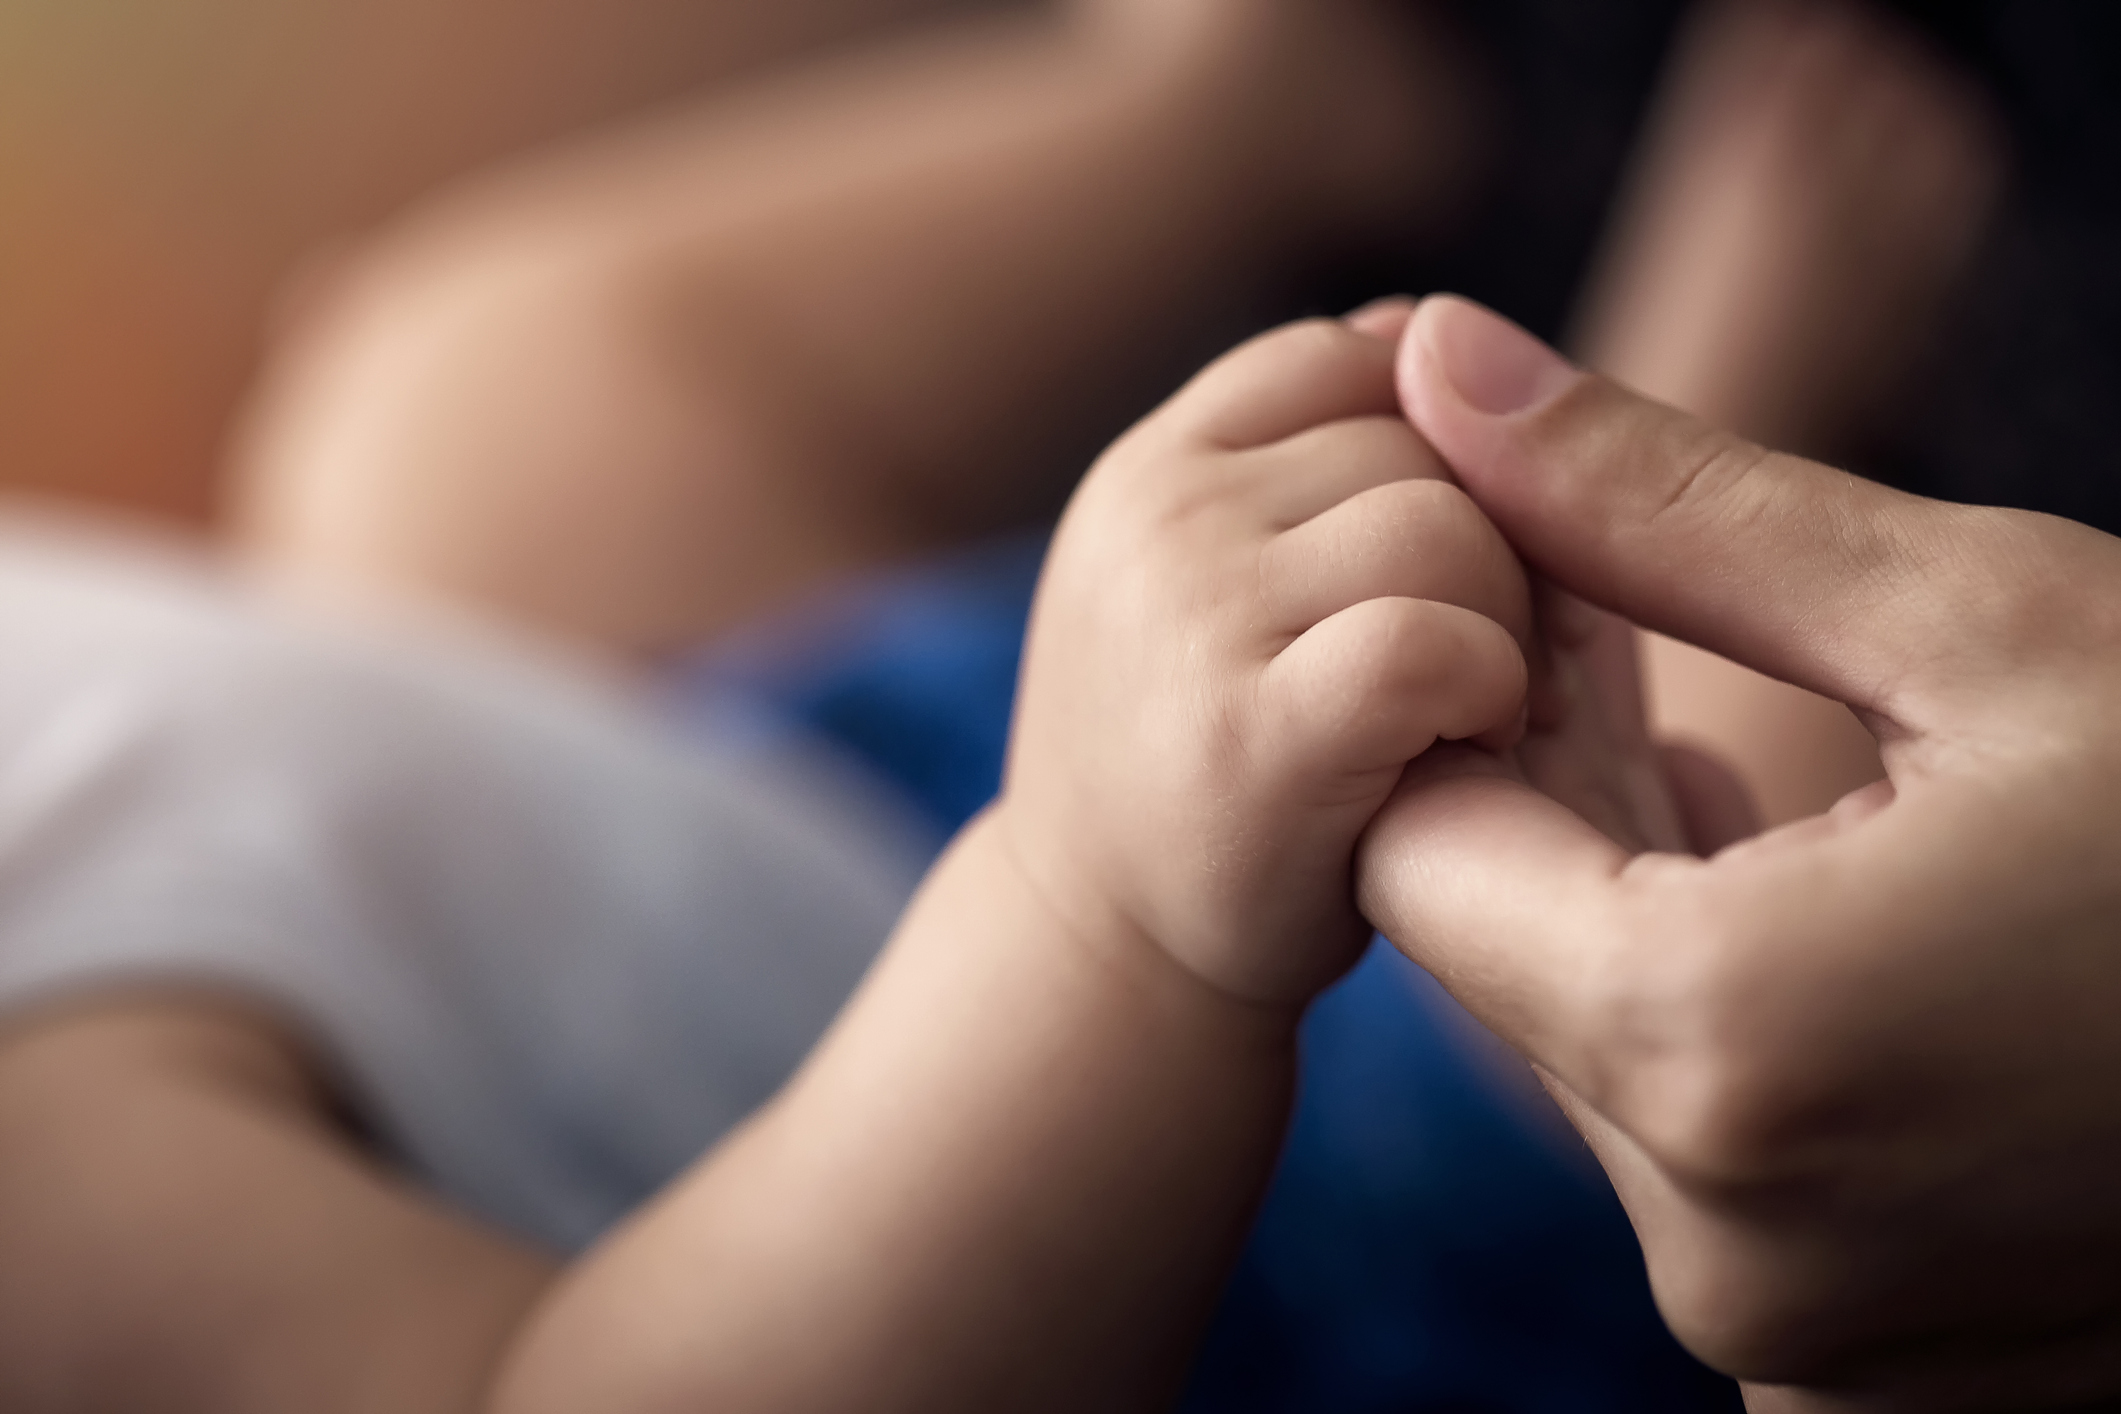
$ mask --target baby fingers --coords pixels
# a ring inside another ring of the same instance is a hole
[[[1475,739],[1497,748],[1514,740],[1521,723],[1527,680],[1526,661],[1513,636],[1492,618],[1456,605],[1406,597],[1383,597],[1356,603],[1319,622],[1278,654],[1261,679],[1262,739],[1276,743],[1279,762],[1297,778],[1365,792],[1439,740]]]
[[[1518,558],[1489,520],[1458,487],[1444,480],[1398,480],[1362,491],[1271,540],[1261,552],[1261,598],[1284,631],[1295,633],[1365,601],[1392,598],[1438,601],[1491,619],[1521,644],[1529,643],[1533,621],[1531,588]]]
[[[1368,490],[1394,482],[1410,480],[1451,481],[1449,469],[1403,416],[1355,418],[1317,426],[1244,456],[1242,467],[1248,493],[1275,529],[1295,527]]]
[[[1194,440],[1232,451],[1260,447],[1323,424],[1352,418],[1398,415],[1394,346],[1334,320],[1314,319],[1283,326],[1248,342],[1210,365],[1151,419]]]

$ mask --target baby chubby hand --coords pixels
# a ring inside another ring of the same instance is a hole
[[[1266,334],[1219,360],[1109,450],[1083,483],[1060,526],[1034,608],[1009,769],[997,817],[1024,871],[1087,937],[1122,932],[1154,944],[1207,984],[1246,1001],[1300,1005],[1351,965],[1371,932],[1352,902],[1354,846],[1411,761],[1441,739],[1506,749],[1523,731],[1533,595],[1515,554],[1400,414],[1394,388],[1394,340],[1405,315],[1384,309],[1344,322],[1307,321]]]

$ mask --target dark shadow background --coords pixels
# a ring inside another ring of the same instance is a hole
[[[2112,411],[2121,382],[2121,8],[2104,0],[1963,0],[1959,3],[1888,5],[1984,81],[1998,105],[2012,149],[2011,179],[1983,251],[1901,408],[1850,468],[1928,496],[2051,512],[2121,533],[2121,455],[2113,442]],[[1481,299],[1549,338],[1562,337],[1678,21],[1690,7],[1678,0],[1463,0],[1451,7],[1459,24],[1487,49],[1506,97],[1508,127],[1493,181],[1468,229],[1447,254],[1414,264],[1380,255],[1350,258],[1304,292],[1309,309],[1344,309],[1382,288],[1451,289]]]

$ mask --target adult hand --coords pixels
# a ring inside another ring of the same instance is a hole
[[[1755,1412],[2111,1409],[2121,1397],[2121,541],[2052,517],[1934,503],[1750,445],[1570,367],[1522,332],[1464,301],[1430,300],[1416,314],[1401,354],[1407,413],[1532,567],[1593,604],[1853,706],[1880,738],[1890,780],[1847,797],[1832,811],[1699,858],[1627,851],[1485,752],[1449,747],[1417,763],[1366,839],[1358,875],[1363,905],[1382,930],[1537,1065],[1607,1167],[1641,1237],[1662,1310],[1693,1351],[1745,1381]]]

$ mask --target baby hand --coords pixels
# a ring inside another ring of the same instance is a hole
[[[1243,1000],[1301,1004],[1351,964],[1371,932],[1352,901],[1354,846],[1409,762],[1442,738],[1505,748],[1521,734],[1532,597],[1516,556],[1397,411],[1393,342],[1339,322],[1310,321],[1271,332],[1228,354],[1117,443],[1088,475],[1061,523],[1034,608],[1007,778],[997,815],[1023,869],[1087,937],[1120,925],[1155,944],[1203,981]]]

